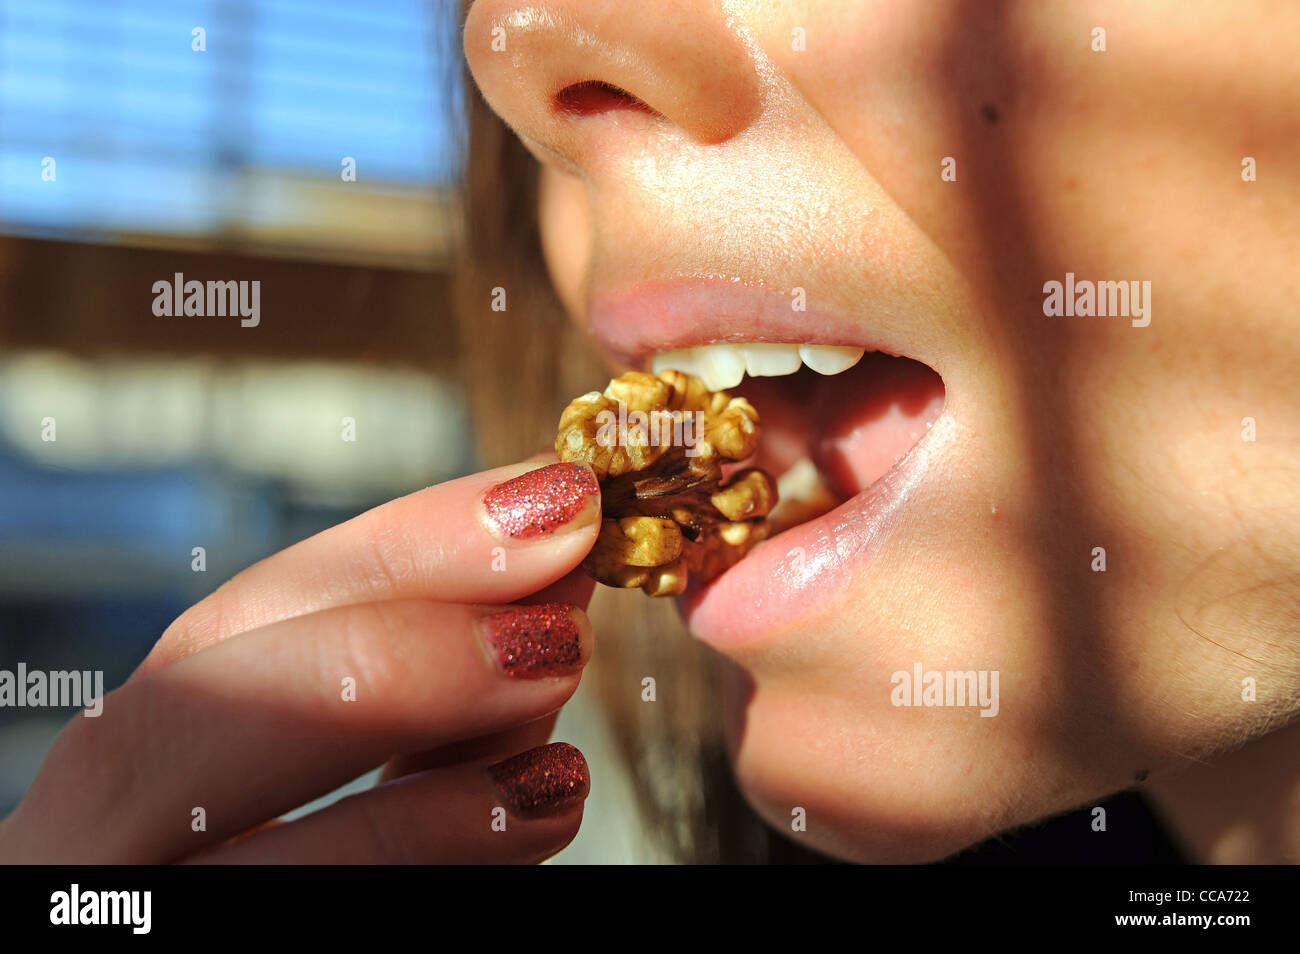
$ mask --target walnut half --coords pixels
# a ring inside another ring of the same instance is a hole
[[[561,461],[591,464],[602,489],[602,526],[597,542],[582,566],[597,581],[616,587],[640,587],[651,596],[670,596],[683,592],[691,574],[705,583],[735,563],[768,534],[766,517],[777,501],[775,482],[756,467],[737,471],[722,485],[722,464],[744,459],[754,452],[759,437],[758,414],[746,399],[710,391],[698,377],[668,369],[657,375],[633,371],[612,380],[604,392],[592,392],[572,401],[561,416],[555,447]]]

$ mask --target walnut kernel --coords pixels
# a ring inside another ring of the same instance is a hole
[[[633,371],[612,380],[604,392],[591,392],[572,401],[562,414],[554,447],[561,461],[587,463],[593,468],[601,486],[603,519],[598,540],[582,566],[597,581],[616,587],[639,587],[653,596],[676,595],[684,590],[691,575],[705,583],[735,563],[768,534],[766,516],[777,503],[776,483],[763,471],[753,467],[737,472],[723,485],[722,465],[748,458],[756,448],[759,435],[759,416],[746,399],[710,391],[698,377],[670,369],[656,375]]]

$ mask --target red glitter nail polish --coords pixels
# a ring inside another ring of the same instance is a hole
[[[577,748],[567,743],[556,742],[534,748],[492,766],[487,770],[508,803],[512,814],[521,818],[532,818],[555,814],[585,799],[590,789],[590,776],[585,758]]]
[[[592,471],[585,465],[570,463],[556,463],[533,470],[491,488],[484,497],[484,503],[489,517],[502,533],[513,538],[532,538],[552,533],[571,521],[583,511],[589,497],[599,495],[599,486]]]
[[[566,675],[577,671],[581,667],[582,653],[580,634],[567,605],[559,603],[547,603],[513,608],[484,617],[481,621],[485,634],[485,640],[503,672],[512,677],[531,678]]]

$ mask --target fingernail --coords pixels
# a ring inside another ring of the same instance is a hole
[[[582,663],[581,635],[568,606],[559,602],[516,607],[483,617],[480,621],[484,631],[484,637],[500,669],[508,676],[530,679],[567,675],[580,670]]]
[[[600,489],[593,472],[586,465],[573,463],[557,463],[535,469],[491,488],[483,499],[489,518],[501,533],[511,538],[526,539],[550,534],[563,527],[584,511],[589,498],[599,495]]]
[[[534,748],[489,767],[488,771],[515,816],[523,818],[541,817],[557,813],[585,799],[590,789],[590,780],[588,766],[581,752],[569,743],[556,742]]]

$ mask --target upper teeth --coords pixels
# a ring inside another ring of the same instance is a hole
[[[665,369],[674,369],[699,376],[710,390],[724,390],[737,387],[747,372],[750,376],[781,376],[795,373],[802,363],[823,376],[837,374],[855,365],[864,354],[864,349],[846,346],[782,344],[778,343],[751,343],[747,344],[715,344],[658,353],[653,358],[652,367],[655,374]]]

